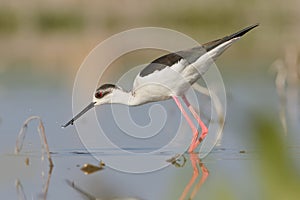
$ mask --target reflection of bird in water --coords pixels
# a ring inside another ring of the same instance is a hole
[[[123,104],[131,106],[141,105],[146,103],[160,101],[173,98],[192,130],[193,136],[189,150],[189,152],[194,151],[207,134],[208,129],[202,121],[197,113],[188,100],[185,95],[187,91],[208,69],[213,62],[215,60],[229,47],[246,33],[252,29],[258,26],[258,24],[248,27],[229,36],[224,37],[190,49],[165,55],[153,61],[142,70],[135,78],[132,91],[127,92],[118,86],[111,84],[105,84],[99,87],[94,94],[93,101],[77,115],[62,127],[66,127],[74,123],[74,121],[90,109],[97,105],[108,104]],[[180,102],[179,97],[181,97],[200,126],[202,132],[200,136],[196,127]]]
[[[69,181],[71,180],[66,180],[67,184],[71,187],[73,188],[86,198],[86,199],[91,200],[140,200],[142,199],[128,197],[128,198],[119,197],[105,198],[101,198],[95,197],[82,189],[76,185],[74,184],[76,183]]]
[[[186,198],[188,195],[191,188],[195,182],[199,175],[199,169],[200,167],[201,173],[202,175],[200,179],[194,187],[194,188],[191,193],[189,198],[187,199],[191,200],[194,199],[194,198],[200,189],[203,184],[206,180],[209,174],[209,171],[201,161],[197,154],[189,154],[190,161],[193,169],[193,174],[191,178],[186,186],[179,199],[182,200],[186,199]],[[176,155],[176,156],[168,160],[167,161],[167,162],[171,162],[175,167],[184,167],[185,163],[186,163],[186,159],[184,155],[180,156],[181,155]],[[184,158],[183,159],[182,163],[180,165],[180,157]]]

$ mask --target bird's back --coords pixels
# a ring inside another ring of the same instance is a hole
[[[200,46],[185,50],[167,54],[160,57],[156,59],[146,66],[137,76],[134,82],[133,91],[138,91],[138,88],[145,85],[154,84],[160,85],[161,89],[160,91],[156,85],[157,92],[161,91],[166,92],[164,88],[168,88],[169,90],[173,90],[172,93],[178,95],[182,95],[186,91],[188,87],[197,81],[209,68],[218,57],[229,47],[242,36],[249,31],[259,25],[255,24],[223,38],[211,41]],[[154,92],[150,86],[149,88],[149,92]]]

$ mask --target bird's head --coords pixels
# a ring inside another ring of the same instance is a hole
[[[93,98],[94,105],[100,105],[110,103],[112,103],[113,94],[118,93],[116,92],[121,91],[123,90],[119,87],[113,84],[102,84],[95,92]]]
[[[127,93],[124,91],[119,87],[113,84],[104,84],[98,88],[94,93],[92,102],[87,106],[80,112],[68,122],[64,125],[61,127],[66,127],[73,124],[75,120],[82,116],[82,115],[95,106],[98,105],[113,103],[118,103],[118,98],[113,98],[113,96],[118,97],[122,94]]]

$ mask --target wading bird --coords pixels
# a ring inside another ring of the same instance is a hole
[[[95,106],[106,104],[124,104],[130,106],[136,106],[152,102],[160,101],[173,98],[178,107],[187,121],[193,132],[193,137],[189,148],[189,152],[193,152],[201,142],[206,137],[208,130],[206,126],[202,121],[200,117],[189,102],[185,95],[188,90],[208,69],[221,54],[236,41],[240,39],[245,33],[258,26],[258,24],[256,24],[245,28],[233,34],[204,44],[193,48],[168,54],[158,58],[146,66],[136,77],[133,84],[133,89],[129,92],[124,90],[120,87],[113,84],[105,84],[101,86],[95,91],[92,102],[72,119],[61,127],[67,127],[86,112]],[[201,132],[200,136],[196,127],[180,102],[179,98],[180,96],[201,128]]]

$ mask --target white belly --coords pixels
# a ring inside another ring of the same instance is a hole
[[[173,96],[181,96],[190,88],[191,84],[189,81],[192,78],[194,82],[195,75],[185,74],[189,76],[186,77],[179,73],[169,68],[163,70],[147,76],[145,77],[137,77],[135,81],[133,92],[135,99],[137,99],[142,103],[157,101],[165,100],[170,98]]]

